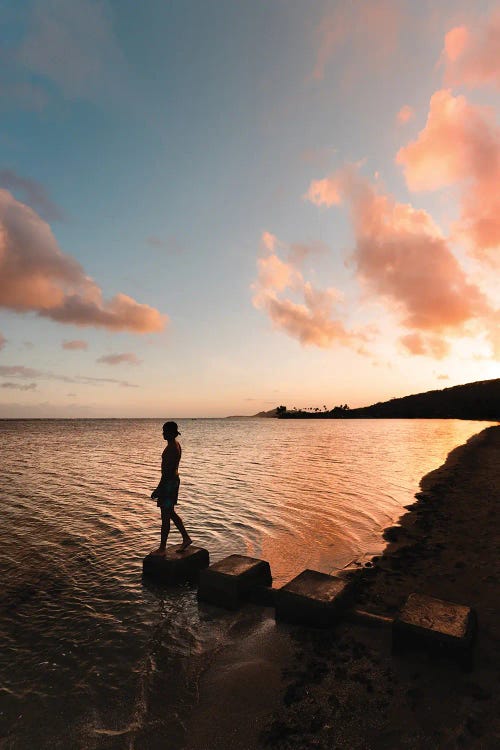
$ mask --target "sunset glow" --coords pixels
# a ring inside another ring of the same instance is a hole
[[[0,88],[4,112],[0,132],[0,417],[191,416],[249,415],[278,406],[363,405],[411,393],[500,376],[500,128],[497,109],[500,84],[500,14],[494,1],[445,0],[435,6],[398,0],[302,2],[150,2],[147,9],[113,0],[35,0],[13,6],[5,16],[6,42]]]

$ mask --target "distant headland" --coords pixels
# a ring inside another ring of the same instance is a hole
[[[253,417],[266,418],[293,419],[347,419],[370,418],[449,418],[500,421],[500,378],[482,381],[396,398],[364,407],[351,409],[347,404],[336,406],[330,410],[325,407],[291,408],[281,405],[269,411],[260,412]]]

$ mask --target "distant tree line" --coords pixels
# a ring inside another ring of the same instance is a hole
[[[343,418],[349,410],[349,406],[346,404],[337,406],[332,409],[328,410],[325,404],[322,409],[318,407],[308,407],[298,408],[294,406],[289,411],[286,406],[281,405],[276,408],[276,417],[283,419],[298,419],[305,418],[309,419],[314,418]]]
[[[346,403],[328,410],[324,404],[322,411],[319,407],[291,408],[281,405],[276,408],[276,417],[284,419],[339,418],[452,418],[482,420],[500,421],[500,379],[481,381],[389,400],[365,407],[350,409]]]

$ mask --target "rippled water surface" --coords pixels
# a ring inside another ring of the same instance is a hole
[[[142,557],[158,543],[158,509],[148,496],[158,480],[160,455],[163,448],[160,420],[14,420],[0,422],[0,489],[2,508],[0,551],[2,578],[0,633],[3,649],[0,669],[1,733],[7,748],[179,748],[189,710],[196,698],[198,680],[210,657],[223,643],[239,615],[197,606],[194,588],[161,589],[141,580]],[[432,420],[198,420],[180,420],[183,451],[179,512],[196,543],[208,548],[213,562],[234,551],[268,559],[278,586],[307,567],[330,573],[365,552],[376,554],[383,548],[382,530],[400,515],[402,506],[411,501],[422,475],[442,464],[448,452],[488,425],[483,422]],[[174,529],[171,541],[181,541]]]

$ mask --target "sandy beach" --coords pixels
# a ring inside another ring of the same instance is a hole
[[[443,749],[466,748],[488,749],[500,746],[500,700],[497,687],[500,682],[500,633],[498,609],[498,584],[500,580],[498,506],[500,495],[500,426],[487,429],[450,453],[444,466],[424,477],[416,501],[397,526],[385,532],[389,545],[360,584],[357,603],[366,610],[392,617],[410,592],[419,592],[475,607],[480,625],[470,661],[422,650],[400,653],[392,652],[390,627],[371,627],[345,622],[333,631],[325,632],[298,628],[293,631],[295,646],[293,658],[284,674],[286,684],[281,705],[260,737],[263,748],[345,748],[349,750],[377,750],[383,748]]]

